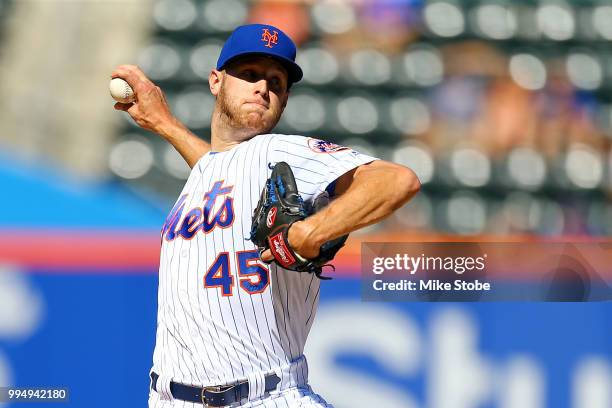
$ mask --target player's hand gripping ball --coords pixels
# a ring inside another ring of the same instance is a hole
[[[286,269],[301,272],[315,273],[317,277],[322,278],[322,267],[332,260],[338,251],[343,247],[348,235],[327,242],[322,245],[318,257],[311,259],[305,259],[293,250],[288,241],[288,231],[292,224],[303,219],[328,204],[330,198],[326,195],[316,198],[311,212],[306,206],[298,191],[293,173],[289,165],[284,162],[280,162],[275,165],[262,193],[252,218],[251,241],[258,247],[260,254],[269,249],[276,263]]]
[[[109,85],[110,93],[114,100],[121,103],[130,103],[134,102],[135,98],[133,90],[128,83],[124,80],[120,78],[112,78]]]

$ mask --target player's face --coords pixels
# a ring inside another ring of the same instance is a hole
[[[265,57],[255,56],[242,59],[229,65],[222,76],[217,99],[221,113],[227,117],[232,127],[249,131],[247,137],[269,132],[278,122],[286,104],[288,96],[288,74],[284,67],[276,61]]]

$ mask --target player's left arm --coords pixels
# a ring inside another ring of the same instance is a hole
[[[409,168],[393,163],[380,160],[376,160],[367,164],[361,165],[339,177],[335,184],[335,194],[337,198],[321,211],[309,217],[303,221],[294,223],[289,230],[288,239],[291,246],[295,249],[297,253],[307,258],[317,257],[321,245],[326,242],[369,225],[379,222],[390,215],[413,197],[420,190],[420,183],[415,173]]]

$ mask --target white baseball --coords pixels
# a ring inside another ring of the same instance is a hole
[[[109,87],[111,96],[118,102],[123,103],[130,103],[134,101],[134,94],[133,90],[128,83],[124,80],[120,78],[113,78],[110,82]]]

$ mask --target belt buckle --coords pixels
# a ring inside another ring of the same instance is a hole
[[[205,395],[206,390],[207,391],[211,393],[222,393],[226,391],[231,388],[233,386],[229,386],[225,385],[227,386],[210,386],[204,387],[202,388],[201,397],[202,402],[205,408],[206,407],[222,407],[226,405],[220,406],[216,406],[218,405],[213,406],[208,404],[207,399]]]

